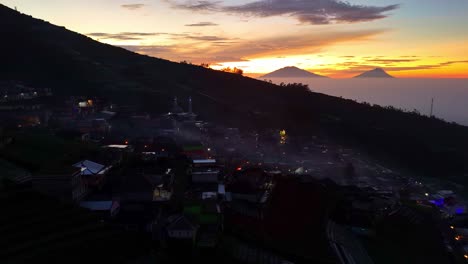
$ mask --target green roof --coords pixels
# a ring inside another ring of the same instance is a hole
[[[193,214],[191,215],[197,216],[201,214],[201,206],[197,205],[192,206],[184,207],[184,213]]]
[[[200,224],[213,224],[217,223],[219,219],[219,215],[216,213],[206,213],[202,211],[202,206],[200,205],[191,205],[193,206],[188,206],[184,208],[184,213],[188,214],[195,218]]]

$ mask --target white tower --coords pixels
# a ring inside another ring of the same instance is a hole
[[[193,113],[192,104],[192,99],[193,98],[189,97],[188,102],[188,111],[191,115]]]

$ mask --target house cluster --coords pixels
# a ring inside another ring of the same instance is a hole
[[[338,224],[349,227],[355,234],[365,236],[371,236],[375,234],[375,225],[378,220],[398,208],[399,200],[397,193],[377,189],[369,187],[365,188],[361,188],[354,186],[343,186],[342,189],[343,196],[334,213],[334,221]]]
[[[47,124],[50,116],[49,110],[45,107],[44,108],[46,98],[52,96],[51,90],[47,88],[44,89],[29,87],[20,82],[10,81],[2,81],[0,84],[0,121],[4,127],[33,127],[45,124]]]
[[[327,193],[330,184],[317,180],[307,180],[303,172],[291,176],[285,171],[291,171],[286,153],[291,146],[291,139],[284,130],[242,133],[238,128],[218,127],[199,120],[193,110],[192,99],[187,97],[186,110],[181,107],[177,98],[173,99],[171,109],[163,115],[153,115],[139,111],[132,107],[114,105],[101,98],[77,96],[53,106],[47,124],[56,136],[99,147],[94,152],[78,159],[33,173],[31,177],[31,184],[34,189],[95,212],[102,220],[127,230],[145,233],[158,246],[181,250],[181,246],[191,250],[211,252],[219,247],[226,229],[232,234],[243,235],[262,241],[271,240],[271,247],[280,252],[285,242],[302,255],[311,256],[312,248],[325,246],[318,251],[325,252],[327,243],[325,229],[333,195]],[[386,210],[391,210],[394,201],[390,194],[374,192],[370,195],[350,191],[347,195],[342,218],[346,220],[343,224],[349,225],[359,231],[370,228],[373,219]],[[264,252],[259,248],[254,248],[255,252]]]
[[[30,100],[38,98],[52,95],[51,89],[47,88],[42,88],[44,89],[30,87],[20,82],[12,81],[2,81],[0,84],[0,103],[14,102]]]
[[[239,166],[231,176],[226,188],[227,204],[227,208],[230,214],[235,214],[260,220],[263,219],[265,208],[273,188],[273,178],[262,169],[254,167],[244,169]]]
[[[202,250],[217,247],[223,226],[222,210],[226,199],[226,193],[224,183],[224,165],[214,156],[214,151],[201,143],[206,123],[196,120],[197,115],[193,113],[191,98],[188,98],[188,111],[184,111],[178,104],[178,99],[174,98],[172,108],[168,113],[159,116],[155,116],[107,103],[101,99],[93,97],[74,97],[55,108],[51,118],[54,130],[58,136],[77,141],[92,141],[94,145],[101,146],[97,154],[33,174],[30,181],[34,189],[56,197],[63,201],[75,203],[96,213],[104,220],[128,230],[146,233],[156,241],[168,246],[180,243],[187,243]]]
[[[48,167],[39,172],[31,174],[31,183],[33,188],[41,192],[55,197],[65,202],[81,203],[93,190],[97,190],[103,187],[106,182],[107,176],[114,166],[119,166],[122,156],[112,155],[108,152],[104,152],[95,160],[82,160],[72,164],[61,164],[54,167]]]
[[[173,215],[168,218],[169,223],[167,230],[169,241],[182,240],[191,241],[194,247],[201,250],[215,248],[219,242],[220,235],[223,229],[223,221],[222,212],[226,196],[223,175],[224,177],[224,166],[212,157],[208,157],[210,154],[208,150],[200,144],[194,144],[193,142],[184,146],[184,152],[189,160],[188,172],[188,183],[185,189],[182,205],[182,210]]]

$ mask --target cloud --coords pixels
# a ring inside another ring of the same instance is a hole
[[[185,38],[201,41],[219,41],[224,42],[228,40],[230,40],[230,38],[227,38],[215,36],[205,35],[207,36],[201,35],[191,35],[193,36],[188,36]]]
[[[336,68],[346,68],[341,72],[345,72],[349,74],[356,74],[373,69],[380,66],[373,64],[369,64],[368,61],[363,62],[355,61],[348,61],[344,62],[330,65],[327,65],[333,68],[327,69],[322,69],[321,72],[324,73],[332,73],[330,74],[336,73]],[[448,61],[431,64],[423,64],[406,66],[392,65],[384,67],[386,71],[393,72],[403,71],[426,70],[440,69],[454,64],[468,63],[468,60],[457,60],[455,61]],[[399,61],[399,59],[388,59],[391,61]],[[413,57],[418,57],[416,56],[410,56]]]
[[[136,52],[152,56],[164,58],[176,61],[186,60],[196,63],[209,63],[238,62],[260,57],[292,55],[309,54],[317,53],[325,49],[331,45],[348,42],[366,41],[387,30],[371,30],[349,31],[345,32],[337,31],[317,32],[313,34],[304,32],[300,32],[294,35],[289,35],[270,38],[253,40],[249,41],[240,39],[232,39],[215,36],[194,34],[187,34],[176,37],[177,41],[173,44],[168,46],[161,46],[157,45],[149,46],[125,46],[123,47]]]
[[[182,9],[193,11],[205,11],[220,12],[258,17],[269,17],[286,15],[293,17],[302,23],[307,24],[353,23],[377,20],[387,17],[387,12],[395,10],[399,8],[399,4],[381,6],[358,5],[338,0],[261,0],[245,4],[228,6],[220,4],[220,2],[204,1],[188,1],[182,2],[175,0],[166,0],[173,8]]]
[[[204,1],[188,1],[181,3],[177,1],[171,0],[164,0],[169,3],[170,3],[173,8],[178,9],[183,9],[193,11],[218,11],[220,2]]]
[[[444,66],[448,66],[453,64],[468,63],[468,60],[458,60],[456,61],[449,61],[441,63],[438,65]]]
[[[227,45],[237,43],[236,39],[218,36],[208,35],[204,35],[197,33],[177,33],[155,32],[151,33],[145,32],[132,32],[110,33],[104,33],[99,32],[95,33],[89,33],[85,35],[102,40],[119,40],[123,41],[132,40],[144,40],[149,38],[147,37],[158,36],[164,36],[170,39],[179,41],[191,41],[208,43],[208,42],[220,45]]]
[[[412,66],[403,66],[389,67],[390,72],[391,71],[401,71],[420,70],[438,69],[442,68],[456,64],[461,64],[468,63],[468,60],[459,60],[455,61],[448,61],[432,64],[427,64]]]
[[[230,56],[244,58],[272,56],[295,55],[317,53],[325,48],[339,43],[368,40],[386,31],[385,29],[380,29],[378,30],[371,30],[349,31],[344,32],[338,31],[318,32],[314,34],[304,32],[300,32],[295,35],[288,35],[251,41],[244,41],[222,50],[223,53]]]
[[[121,47],[128,50],[139,53],[157,57],[162,54],[173,52],[175,47],[171,46],[163,46],[153,45],[149,46],[129,45],[122,45],[124,46],[119,46]]]
[[[147,38],[145,37],[161,35],[167,33],[156,33],[136,32],[131,32],[111,33],[103,33],[97,32],[99,33],[91,33],[85,34],[88,36],[101,39],[125,40],[141,40]]]
[[[143,8],[146,5],[144,4],[125,4],[121,5],[121,7],[129,10],[135,10]]]
[[[173,44],[175,45],[163,46],[155,45],[145,46],[137,45],[133,45],[119,46],[131,51],[155,57],[169,59],[173,61],[188,61],[192,62],[196,64],[204,63],[208,63],[211,65],[215,65],[218,63],[229,61],[249,61],[238,57],[231,57],[227,56],[210,54],[207,51],[210,49],[199,49],[199,56],[193,56],[198,53],[186,51],[191,45],[181,44]]]
[[[192,24],[187,24],[184,26],[191,27],[199,27],[214,26],[218,26],[218,24],[211,22],[200,22]]]
[[[365,61],[368,62],[382,64],[393,64],[397,63],[412,62],[418,61],[418,59],[391,59],[380,58],[376,59],[369,59]]]

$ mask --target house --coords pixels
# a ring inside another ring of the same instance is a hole
[[[192,183],[196,184],[197,183],[218,183],[220,179],[219,180],[220,172],[220,167],[215,159],[195,159],[191,162],[193,163],[192,168]]]
[[[262,219],[264,216],[264,211],[266,204],[270,197],[270,194],[273,188],[273,184],[270,182],[269,177],[262,169],[254,168],[250,168],[236,173],[225,188],[225,199],[228,203],[227,205],[228,209],[231,213],[257,219]]]
[[[102,147],[110,151],[121,152],[133,152],[133,147],[130,145],[114,144],[110,144]]]
[[[198,225],[192,222],[186,215],[182,214],[178,215],[176,215],[168,218],[169,222],[169,223],[167,227],[166,226],[167,233],[169,238],[174,239],[188,239],[193,240],[195,237],[198,229]]]
[[[220,171],[216,169],[194,169],[192,172],[192,183],[217,183],[219,180]]]
[[[158,202],[166,202],[170,200],[172,196],[172,191],[168,190],[161,184],[161,185],[156,186],[153,192],[153,201]]]
[[[271,190],[272,186],[268,179],[268,175],[261,169],[257,168],[251,168],[241,171],[234,175],[234,176],[230,183],[227,187],[227,192],[229,192],[229,196],[234,200],[241,200],[253,203],[264,203],[268,197]]]
[[[88,160],[84,160],[73,164],[73,167],[78,168],[81,170],[81,175],[86,184],[90,186],[98,186],[102,184],[104,180],[104,178],[106,174],[112,167],[113,166],[107,166]]]
[[[91,200],[87,201],[82,201],[79,203],[80,207],[85,208],[91,211],[99,213],[104,217],[112,217],[118,214],[120,207],[120,202],[118,201],[106,200],[100,201],[102,200]]]
[[[89,193],[89,189],[86,183],[82,177],[82,172],[80,168],[72,167],[71,168],[59,169],[52,172],[46,173],[37,174],[32,176],[32,185],[34,189],[42,193],[58,198],[59,200],[66,201],[79,202]]]
[[[153,224],[155,220],[155,216],[157,209],[152,204],[148,203],[141,202],[137,202],[126,200],[121,199],[119,203],[118,214],[114,218],[114,222],[126,230],[135,232],[148,233],[153,233]]]
[[[192,142],[188,142],[184,144],[183,143],[182,149],[183,147],[183,154],[192,159],[194,165],[198,165],[198,163],[201,163],[203,159],[207,159],[210,155],[208,149],[203,146],[199,141],[196,141]]]
[[[194,239],[195,246],[199,248],[213,248],[218,244],[219,240],[219,234],[223,227],[223,219],[221,213],[221,209],[216,199],[207,199],[198,202],[198,203],[185,207],[184,210],[185,215],[189,216],[198,223],[198,227],[196,235]]]

